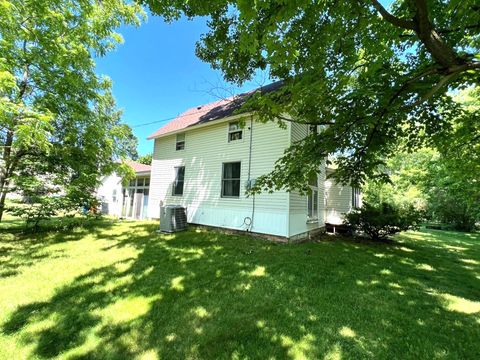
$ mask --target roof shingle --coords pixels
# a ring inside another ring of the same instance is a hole
[[[151,170],[151,166],[149,165],[144,164],[131,160],[126,160],[125,163],[131,167],[136,173],[141,172],[150,172]]]
[[[245,103],[249,96],[257,92],[268,93],[276,90],[281,87],[282,83],[283,82],[279,81],[239,95],[231,97],[207,104],[191,108],[177,116],[177,117],[155,132],[150,135],[147,139],[152,139],[165,134],[188,128],[188,127],[205,123],[231,116]]]

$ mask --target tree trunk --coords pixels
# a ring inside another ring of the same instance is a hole
[[[2,190],[0,194],[0,223],[2,220],[3,215],[4,211],[4,207],[7,193],[8,188],[7,188],[8,184],[6,184],[7,186],[5,186]]]
[[[9,179],[12,173],[11,165],[11,148],[13,141],[13,133],[10,129],[7,133],[6,140],[4,146],[3,155],[4,167],[0,174],[0,221],[1,223],[4,211],[6,196],[8,191]]]
[[[414,18],[414,30],[428,51],[432,56],[436,62],[436,63],[447,69],[455,65],[459,65],[464,62],[458,55],[451,46],[447,45],[440,35],[435,29],[429,18],[429,13],[427,3],[425,0],[413,0],[416,7],[416,10]]]

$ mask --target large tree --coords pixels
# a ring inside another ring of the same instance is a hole
[[[52,181],[63,184],[67,192],[81,194],[90,192],[100,175],[111,170],[115,166],[114,159],[131,156],[135,149],[136,141],[129,127],[121,123],[120,116],[110,92],[111,85],[109,79],[96,75],[94,58],[104,55],[123,40],[115,30],[122,24],[138,25],[144,14],[140,6],[123,0],[41,0],[0,0],[0,221],[3,214],[6,194],[11,188],[13,178],[28,169],[28,174],[32,176],[48,173],[54,177]],[[22,184],[24,179],[18,179],[17,183]]]
[[[376,205],[386,202],[397,207],[406,207],[411,204],[419,210],[423,210],[429,219],[447,223],[460,230],[472,231],[480,220],[480,142],[474,139],[480,139],[480,105],[479,99],[480,88],[473,88],[460,91],[453,96],[454,100],[463,106],[462,121],[453,121],[454,125],[446,132],[445,136],[438,140],[439,144],[438,149],[424,148],[414,152],[398,152],[388,160],[384,171],[389,174],[391,182],[387,184],[371,180],[367,181],[364,189],[364,201]]]
[[[304,187],[309,176],[328,154],[334,154],[339,167],[334,176],[346,183],[362,183],[366,177],[384,176],[378,170],[387,158],[398,149],[399,139],[410,149],[434,143],[452,128],[454,119],[462,124],[464,108],[453,102],[449,92],[480,82],[480,4],[475,0],[399,0],[395,1],[355,0],[349,1],[327,0],[316,1],[308,0],[218,0],[214,1],[142,0],[154,12],[172,21],[182,16],[207,16],[210,31],[199,40],[196,51],[199,57],[222,71],[226,80],[238,83],[251,79],[258,70],[267,70],[271,78],[284,80],[284,87],[277,92],[254,97],[248,107],[258,112],[262,120],[292,121],[325,125],[318,135],[312,135],[290,149],[278,162],[275,171],[257,180],[257,190],[292,189]],[[470,138],[464,140],[474,142],[480,139]]]

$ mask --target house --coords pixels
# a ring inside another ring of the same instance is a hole
[[[97,192],[97,196],[102,203],[102,212],[109,215],[119,217],[131,219],[144,219],[148,217],[149,194],[150,186],[150,178],[151,166],[132,161],[125,162],[135,171],[136,177],[130,181],[127,186],[122,186],[122,180],[118,175],[114,173],[103,178]]]
[[[249,93],[238,96],[191,108],[149,136],[154,142],[151,178],[149,217],[158,219],[161,205],[181,205],[187,208],[187,218],[189,223],[253,232],[293,241],[307,237],[324,228],[326,222],[338,223],[342,222],[342,214],[348,211],[359,202],[359,193],[349,186],[336,183],[325,177],[332,170],[321,166],[318,177],[310,183],[311,195],[303,196],[295,192],[279,191],[247,197],[244,192],[256,178],[273,170],[276,161],[290,145],[303,139],[311,131],[316,131],[316,127],[290,122],[282,129],[275,122],[259,123],[251,113],[236,113]],[[278,82],[255,91],[270,92],[279,87]]]

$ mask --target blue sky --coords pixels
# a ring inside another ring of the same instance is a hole
[[[119,28],[119,32],[123,35],[125,42],[114,51],[97,60],[97,73],[109,76],[113,82],[113,93],[117,101],[118,106],[124,110],[123,120],[131,126],[139,140],[138,151],[142,156],[153,151],[153,141],[146,140],[147,136],[167,122],[143,126],[138,125],[170,118],[194,106],[214,101],[229,94],[251,89],[265,81],[262,75],[254,81],[246,84],[240,89],[224,82],[219,71],[215,71],[207,64],[200,61],[195,55],[195,43],[207,29],[204,18],[191,21],[184,19],[170,24],[164,23],[162,19],[156,16],[149,15],[148,20],[138,28],[130,27]]]
[[[191,107],[207,103],[232,94],[252,89],[270,82],[264,74],[258,74],[255,80],[244,84],[240,89],[223,81],[221,73],[210,68],[209,64],[201,62],[195,55],[195,44],[203,33],[207,32],[206,20],[199,18],[192,21],[185,19],[169,24],[165,23],[160,17],[149,15],[148,20],[138,28],[130,27],[123,27],[119,29],[125,40],[116,50],[97,60],[97,72],[110,77],[113,82],[113,92],[119,107],[124,110],[123,120],[131,126],[139,140],[138,151],[142,156],[153,151],[153,141],[149,141],[145,138],[167,122],[143,126],[138,125],[171,118]],[[387,7],[391,4],[392,0],[381,0],[382,4]]]

